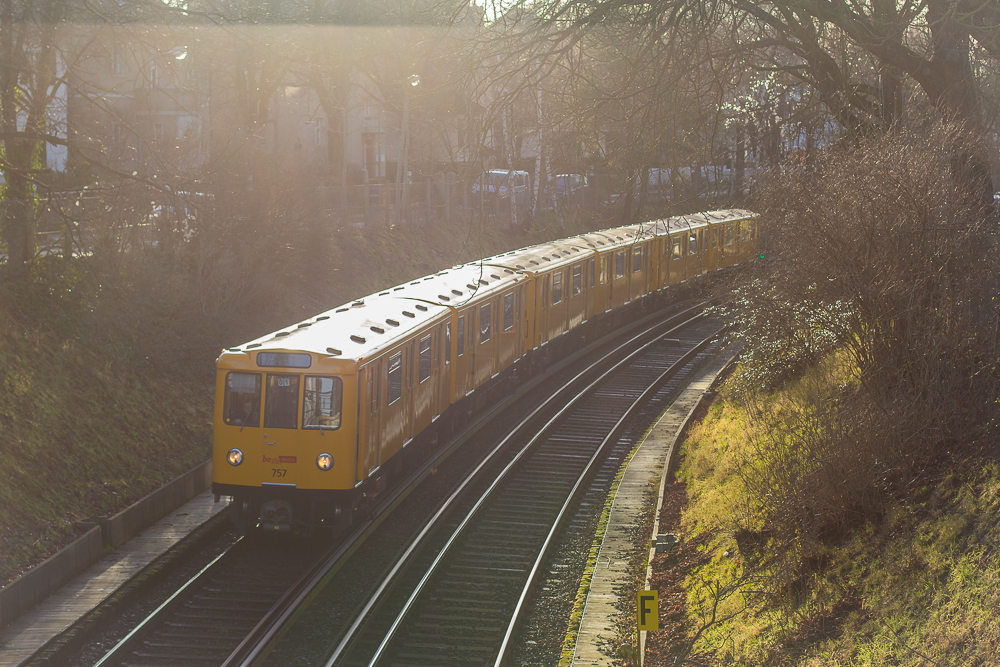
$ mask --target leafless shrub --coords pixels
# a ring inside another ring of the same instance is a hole
[[[767,288],[745,300],[740,335],[750,342],[787,350],[787,337],[800,340],[792,358],[811,361],[824,349],[813,341],[840,341],[842,352],[798,384],[798,389],[780,406],[749,390],[745,395],[756,423],[749,453],[739,470],[747,492],[746,514],[738,521],[743,530],[769,537],[769,566],[774,576],[771,592],[792,593],[810,569],[821,566],[823,548],[861,522],[877,518],[888,498],[905,490],[905,484],[921,477],[929,464],[984,441],[996,416],[998,312],[996,302],[996,216],[952,171],[954,153],[963,150],[960,128],[941,124],[922,135],[891,135],[864,146],[833,151],[806,171],[774,175],[759,202],[766,230],[768,261]],[[774,362],[759,353],[758,364]]]

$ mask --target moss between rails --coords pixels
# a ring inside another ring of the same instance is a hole
[[[787,596],[756,598],[753,605],[741,610],[756,583],[748,579],[740,591],[720,605],[720,614],[733,613],[735,617],[709,628],[696,647],[700,653],[714,655],[713,664],[856,667],[875,665],[994,665],[1000,645],[1000,630],[995,615],[1000,606],[1000,527],[995,518],[1000,511],[1000,467],[992,450],[940,469],[919,487],[896,499],[885,514],[825,548],[795,592],[793,605]],[[684,519],[688,531],[709,534],[708,562],[696,570],[686,581],[689,610],[705,600],[703,582],[735,583],[755,571],[753,549],[737,545],[722,503],[731,509],[740,507],[740,486],[732,466],[748,424],[736,402],[724,390],[705,421],[690,433],[680,477],[688,482],[691,501]]]
[[[609,493],[606,498],[589,553],[569,620],[569,624],[560,657],[559,667],[568,667],[572,662],[579,633],[579,629],[597,562],[598,557],[603,540],[607,530],[608,523],[616,494],[628,465],[638,448],[637,446],[630,453],[619,469],[612,483]]]
[[[569,620],[569,624],[560,655],[559,667],[568,667],[572,662],[579,633],[579,629],[597,562],[598,557],[607,529],[611,511],[620,485],[630,462],[655,424],[655,419],[629,453],[618,470],[612,482],[595,532],[595,536],[589,553]],[[648,556],[648,549],[644,549],[642,555],[641,571],[644,575]],[[645,531],[641,541],[648,542],[649,531]],[[652,514],[643,520],[649,525],[652,521]],[[620,644],[622,639],[616,636],[614,640]]]

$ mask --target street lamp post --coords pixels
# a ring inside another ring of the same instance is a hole
[[[397,164],[395,196],[396,210],[396,223],[400,224],[402,219],[401,214],[402,207],[408,204],[408,192],[409,180],[407,176],[409,144],[409,88],[404,88],[404,101],[401,128],[401,159]],[[414,74],[406,78],[410,88],[414,88],[419,85],[420,81],[419,75]]]

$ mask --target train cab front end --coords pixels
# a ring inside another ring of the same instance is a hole
[[[232,496],[234,521],[244,527],[273,531],[310,532],[314,527],[348,523],[352,508],[356,471],[357,370],[346,360],[336,360],[306,352],[251,351],[226,351],[218,360],[213,442],[213,491],[218,496]]]

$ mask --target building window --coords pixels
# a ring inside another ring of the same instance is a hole
[[[120,75],[124,73],[124,58],[119,48],[116,44],[112,49],[110,60],[110,70],[113,75]]]

